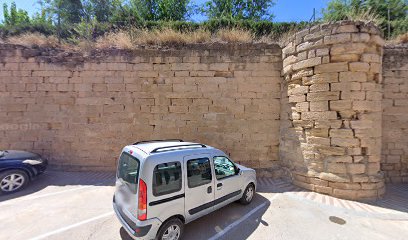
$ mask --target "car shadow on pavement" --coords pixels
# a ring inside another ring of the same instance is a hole
[[[268,199],[256,193],[253,200],[249,205],[245,205],[235,202],[230,204],[207,215],[185,225],[184,228],[183,240],[187,240],[192,239],[196,240],[221,239],[227,239],[242,240],[246,239],[261,225],[268,226],[268,223],[261,218],[264,215],[271,203]],[[122,240],[130,240],[132,239],[122,227],[120,230],[120,235]]]
[[[36,193],[50,186],[114,186],[115,182],[115,172],[80,172],[58,171],[50,170],[38,176],[33,180],[23,189],[17,192],[9,194],[0,195],[0,202]]]

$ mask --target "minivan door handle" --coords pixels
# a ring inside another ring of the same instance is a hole
[[[210,185],[207,189],[207,193],[211,193],[212,191],[212,187]]]
[[[220,190],[222,188],[223,184],[222,183],[218,183],[217,186],[217,190]]]

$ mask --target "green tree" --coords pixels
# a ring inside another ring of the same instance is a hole
[[[188,0],[162,0],[158,2],[157,16],[158,20],[169,21],[178,21],[185,20],[188,14],[189,10],[188,5],[190,1]]]
[[[122,0],[84,0],[82,1],[83,7],[83,9],[85,17],[89,19],[90,18],[95,17],[98,22],[110,22],[113,17],[120,9],[122,4]]]
[[[83,6],[81,0],[40,0],[40,3],[43,7],[49,16],[57,22],[57,24],[66,24],[79,23],[83,17],[84,11]]]
[[[210,19],[218,19],[222,18],[239,20],[248,19],[257,21],[264,20],[273,20],[273,14],[269,11],[274,4],[274,0],[210,0],[212,1],[207,1],[201,11]]]
[[[10,7],[10,11],[8,10],[8,6],[5,2],[3,5],[3,14],[4,18],[3,22],[7,27],[7,25],[11,26],[21,24],[26,24],[30,23],[30,19],[28,15],[27,11],[21,9],[17,9],[15,2],[12,2]]]
[[[335,21],[353,18],[364,15],[366,13],[370,13],[367,15],[375,16],[380,24],[380,26],[383,31],[388,33],[388,27],[390,27],[390,35],[397,35],[408,31],[408,3],[404,0],[332,0],[328,5],[326,9],[323,10],[323,19],[329,21]]]
[[[131,8],[136,14],[139,18],[144,20],[151,21],[178,21],[185,20],[187,16],[189,11],[189,6],[190,0],[131,0]]]

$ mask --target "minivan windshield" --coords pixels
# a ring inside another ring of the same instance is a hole
[[[133,189],[137,189],[136,188],[138,182],[139,164],[140,163],[138,159],[131,155],[125,152],[123,152],[120,157],[118,165],[118,170],[117,177],[126,183],[132,186]]]

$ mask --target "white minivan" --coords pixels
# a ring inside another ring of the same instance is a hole
[[[183,231],[183,225],[235,201],[239,201],[243,204],[249,204],[254,196],[256,187],[256,174],[254,170],[237,164],[230,160],[225,153],[215,148],[200,143],[184,142],[180,140],[155,140],[139,142],[125,147],[120,156],[118,164],[116,182],[116,189],[113,200],[113,207],[117,216],[124,228],[133,239],[158,239],[163,240],[168,239],[177,240],[181,238]]]

